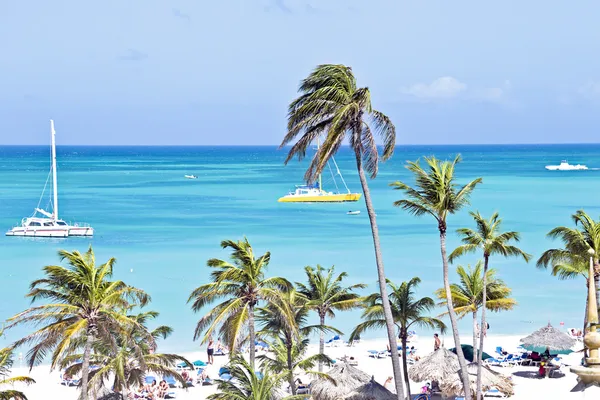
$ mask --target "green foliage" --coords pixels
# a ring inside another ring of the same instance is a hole
[[[188,301],[192,303],[193,311],[198,312],[208,305],[218,300],[224,299],[224,301],[207,311],[205,315],[200,319],[195,330],[194,339],[198,339],[205,332],[202,342],[206,342],[218,329],[220,335],[231,350],[236,351],[248,338],[245,333],[248,328],[250,316],[256,306],[262,301],[272,303],[274,307],[281,303],[276,301],[282,293],[290,290],[292,286],[286,279],[278,277],[265,278],[265,273],[270,260],[270,252],[256,257],[249,241],[245,238],[241,241],[226,240],[221,243],[222,248],[231,249],[231,262],[218,259],[209,259],[207,265],[214,269],[211,275],[212,281],[197,288],[190,295]],[[279,307],[279,312],[291,320],[290,310]],[[248,339],[253,343],[256,338],[252,337]]]
[[[531,255],[524,252],[519,248],[509,243],[512,242],[520,242],[520,233],[512,231],[499,233],[502,221],[497,212],[492,215],[489,220],[484,219],[479,212],[469,212],[476,224],[476,229],[462,228],[457,230],[463,244],[459,246],[450,254],[449,259],[451,263],[460,256],[482,250],[484,257],[489,257],[493,255],[501,255],[505,257],[518,257],[522,258],[527,262],[531,259]]]
[[[414,325],[433,329],[438,329],[443,333],[446,329],[445,324],[439,319],[423,315],[435,308],[435,301],[428,297],[417,299],[414,291],[420,282],[420,278],[416,277],[407,282],[403,282],[398,286],[388,280],[387,283],[390,290],[389,298],[395,325],[397,326],[399,337],[406,336],[409,329]],[[363,322],[357,326],[350,336],[351,341],[365,331],[370,329],[385,328],[385,322],[380,293],[375,293],[365,297],[366,307],[362,315]]]
[[[125,394],[131,389],[143,386],[145,375],[150,374],[155,374],[159,376],[171,375],[185,387],[186,383],[179,373],[175,371],[176,364],[180,362],[186,363],[190,369],[194,365],[184,358],[174,354],[165,354],[155,353],[157,340],[167,338],[172,332],[172,328],[165,326],[159,326],[152,330],[148,330],[147,323],[158,317],[158,312],[150,311],[128,316],[137,323],[114,331],[109,340],[98,340],[93,345],[93,351],[90,364],[98,368],[90,372],[89,392],[95,392],[109,384],[109,388],[119,392]],[[81,361],[83,354],[76,354],[65,359],[61,364],[61,368],[66,368],[66,373],[73,376],[81,372],[83,366]]]
[[[110,338],[112,330],[124,328],[137,323],[122,312],[137,305],[144,306],[151,299],[146,293],[130,286],[121,281],[111,281],[115,259],[111,258],[104,264],[97,266],[91,245],[87,252],[82,254],[78,251],[69,252],[64,250],[59,251],[60,260],[68,262],[66,267],[56,265],[43,267],[45,277],[32,282],[27,297],[31,298],[32,302],[44,301],[48,303],[29,308],[9,319],[7,329],[19,325],[33,325],[39,328],[35,332],[17,341],[13,346],[31,346],[26,357],[30,368],[40,363],[47,355],[51,355],[51,369],[85,346],[84,364],[89,361],[89,350],[93,340]],[[82,391],[86,400],[88,369],[84,368],[82,378]]]
[[[578,276],[584,276],[587,280],[588,272],[588,260],[592,254],[595,266],[595,275],[600,274],[600,266],[598,261],[600,257],[600,223],[596,222],[586,213],[582,210],[579,210],[571,216],[577,228],[572,228],[561,226],[553,229],[546,235],[552,239],[558,239],[562,242],[564,247],[546,250],[538,260],[536,264],[538,268],[547,268],[552,265],[552,274],[562,279],[572,279]]]
[[[482,307],[483,297],[483,265],[480,260],[474,268],[468,265],[467,269],[459,265],[456,270],[460,283],[451,285],[452,300],[456,313],[460,319],[470,313],[474,313]],[[486,292],[487,296],[486,306],[487,310],[495,311],[512,310],[517,303],[516,300],[510,297],[512,291],[501,279],[497,278],[495,269],[489,269],[487,272],[487,288]],[[440,288],[435,293],[437,298],[441,300],[440,305],[446,305],[446,296],[444,288]],[[447,314],[446,312],[441,315]]]
[[[296,283],[299,293],[309,299],[305,306],[317,312],[320,317],[335,318],[335,311],[346,311],[357,308],[361,306],[361,297],[354,290],[365,288],[366,284],[356,284],[348,286],[343,286],[343,280],[349,275],[345,272],[336,275],[334,266],[326,269],[318,265],[314,268],[309,266],[305,267],[307,279],[307,283]]]
[[[9,375],[13,364],[13,348],[4,348],[0,350],[0,400],[28,400],[24,393],[12,389],[2,390],[2,387],[8,385],[12,385],[16,383],[23,383],[28,385],[36,382],[32,379],[24,376],[20,376],[8,378],[7,375]]]
[[[324,354],[319,354],[308,356],[306,354],[309,342],[307,338],[292,344],[289,355],[291,356],[288,360],[288,348],[287,343],[280,338],[276,338],[270,342],[269,354],[259,356],[258,359],[262,361],[263,368],[271,371],[275,374],[282,374],[289,381],[293,381],[297,372],[300,371],[315,376],[328,378],[328,374],[320,373],[312,369],[319,363],[330,365],[334,361]]]
[[[284,374],[274,374],[268,370],[262,371],[262,377],[258,375],[244,358],[240,356],[233,356],[230,361],[228,367],[233,379],[228,381],[220,381],[218,385],[218,393],[212,394],[207,397],[208,400],[289,400],[302,399],[306,397],[305,395],[299,396],[279,396],[279,386],[284,378]]]
[[[482,182],[482,178],[477,178],[461,187],[456,186],[454,173],[455,167],[462,159],[458,154],[453,161],[441,161],[434,157],[425,157],[427,170],[420,165],[420,161],[408,162],[407,169],[413,173],[417,184],[414,188],[403,182],[397,181],[390,184],[394,189],[404,192],[406,199],[396,201],[393,205],[403,209],[416,216],[420,216],[428,214],[433,216],[445,231],[447,214],[454,214],[468,204],[471,193],[478,184]]]
[[[356,80],[351,68],[343,65],[325,64],[317,66],[309,76],[303,80],[299,88],[300,96],[289,104],[287,133],[280,147],[282,147],[297,140],[290,150],[286,162],[297,156],[300,160],[304,158],[307,150],[319,136],[325,135],[324,141],[315,155],[305,176],[307,181],[313,181],[321,172],[331,157],[338,151],[344,140],[348,140],[358,159],[362,161],[364,168],[373,178],[377,175],[379,158],[375,137],[379,135],[383,142],[382,160],[386,160],[392,156],[396,139],[395,127],[386,115],[374,109],[371,104],[370,92],[368,88],[358,88]]]

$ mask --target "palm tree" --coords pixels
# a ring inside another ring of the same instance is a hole
[[[270,261],[270,253],[267,252],[257,258],[246,237],[240,241],[225,240],[221,242],[221,247],[225,249],[231,249],[231,262],[218,259],[208,259],[207,266],[215,269],[211,274],[212,282],[200,286],[193,291],[189,297],[188,302],[192,302],[192,311],[199,312],[205,306],[219,299],[226,300],[211,309],[197,324],[193,340],[197,340],[206,329],[202,342],[206,342],[219,327],[221,335],[231,351],[237,351],[243,342],[249,339],[250,356],[250,365],[254,368],[255,354],[255,309],[261,301],[272,302],[276,308],[278,303],[274,301],[279,298],[281,293],[290,290],[291,284],[283,278],[277,277],[265,278],[264,274]],[[280,307],[279,311],[288,318],[292,320],[290,311]],[[246,338],[245,334],[246,330],[249,334]]]
[[[445,324],[440,320],[435,318],[422,315],[435,307],[435,301],[427,296],[419,299],[415,298],[415,290],[421,281],[418,277],[416,277],[407,282],[402,282],[399,286],[394,284],[388,280],[387,283],[390,289],[389,299],[395,325],[398,330],[398,336],[401,340],[402,346],[402,355],[404,374],[404,382],[406,386],[408,398],[411,398],[410,387],[407,365],[407,353],[406,353],[408,333],[410,328],[415,325],[434,329],[438,329],[443,333],[446,329]],[[366,308],[362,315],[363,322],[358,325],[352,333],[350,339],[351,340],[367,330],[375,328],[381,328],[385,326],[385,319],[383,313],[382,301],[379,293],[375,293],[365,298]],[[398,348],[394,342],[394,346],[390,348],[391,353],[397,353],[396,348]]]
[[[185,387],[186,383],[179,373],[175,371],[176,363],[181,362],[193,369],[193,364],[183,357],[173,354],[166,354],[156,353],[156,340],[165,339],[172,333],[172,328],[165,326],[160,326],[151,331],[146,326],[149,321],[158,317],[158,312],[149,311],[128,316],[138,324],[128,326],[124,329],[116,329],[109,340],[99,340],[94,343],[90,363],[98,368],[90,372],[89,391],[96,391],[104,386],[112,379],[111,389],[122,394],[123,399],[128,399],[129,389],[143,386],[145,376],[150,373],[173,376],[177,380]],[[72,376],[77,375],[82,369],[82,362],[75,361],[81,359],[83,355],[77,354],[64,359],[60,368],[66,368],[66,373]]]
[[[102,265],[96,265],[94,253],[91,246],[83,255],[78,251],[69,252],[64,250],[58,251],[61,261],[67,260],[67,267],[59,266],[47,266],[42,269],[47,277],[32,282],[27,296],[34,302],[48,299],[50,303],[32,307],[10,318],[8,328],[24,324],[33,324],[41,327],[33,333],[17,341],[14,346],[32,345],[27,361],[30,368],[40,363],[50,351],[52,370],[64,359],[82,347],[83,351],[81,389],[83,400],[88,400],[88,381],[91,349],[96,339],[109,337],[111,328],[128,326],[137,323],[120,312],[136,305],[144,306],[151,298],[144,292],[127,285],[121,281],[110,281],[116,260],[112,258]]]
[[[7,377],[10,373],[13,363],[13,349],[9,348],[4,348],[0,350],[0,387],[7,385],[11,385],[18,383],[32,384],[36,382],[31,378],[23,376],[11,377]],[[0,400],[28,400],[25,394],[19,391],[11,389],[0,390]]]
[[[258,357],[262,362],[262,367],[276,374],[281,374],[286,377],[291,386],[290,387],[293,395],[297,394],[295,379],[296,372],[300,370],[305,373],[320,377],[328,378],[327,374],[312,370],[316,364],[330,364],[334,361],[324,354],[316,354],[308,357],[306,354],[308,348],[309,340],[306,338],[293,344],[290,353],[287,343],[280,338],[276,338],[270,342],[270,353],[273,355],[262,355]]]
[[[334,266],[326,269],[317,264],[316,270],[309,266],[305,267],[307,279],[306,285],[302,283],[296,283],[299,293],[308,299],[306,306],[316,312],[319,317],[320,326],[325,326],[325,321],[326,317],[335,318],[335,311],[345,311],[357,308],[362,305],[361,297],[353,291],[357,289],[366,288],[366,284],[356,284],[344,287],[341,282],[347,277],[347,273],[343,272],[336,276]],[[319,354],[324,354],[324,335],[325,331],[321,329],[319,341]],[[319,364],[318,372],[323,372],[322,364]]]
[[[304,158],[312,143],[321,135],[326,135],[323,144],[316,153],[305,176],[307,181],[313,182],[347,138],[355,156],[356,164],[370,222],[378,276],[379,289],[384,302],[384,309],[388,339],[390,346],[395,343],[393,317],[387,303],[386,280],[376,217],[365,172],[373,179],[377,176],[380,157],[376,143],[375,134],[379,134],[383,142],[383,151],[381,158],[384,162],[393,155],[396,138],[395,126],[386,115],[372,108],[369,88],[357,88],[356,79],[351,68],[343,65],[326,64],[317,66],[309,76],[303,80],[299,88],[300,96],[289,105],[287,133],[281,144],[280,148],[297,140],[290,150],[285,161],[286,165],[295,155],[300,160]],[[404,397],[398,355],[392,354],[393,371],[399,400]]]
[[[304,399],[305,395],[290,396],[281,398],[278,394],[279,386],[284,378],[284,374],[273,374],[268,370],[258,374],[254,369],[243,357],[236,355],[231,358],[228,366],[232,379],[227,381],[223,380],[219,381],[218,388],[218,393],[212,394],[207,397],[208,400],[272,400],[276,399],[287,400]]]
[[[561,226],[553,229],[546,235],[552,239],[558,239],[563,242],[564,248],[546,250],[537,263],[537,267],[545,268],[549,265],[565,265],[570,264],[578,270],[582,261],[591,259],[594,266],[594,282],[597,293],[597,306],[600,310],[600,222],[595,221],[586,213],[581,209],[571,216],[571,217],[577,228],[572,228]]]
[[[285,303],[279,305],[269,304],[257,310],[257,320],[262,326],[261,330],[257,334],[262,337],[269,337],[285,346],[285,353],[286,367],[275,372],[279,373],[284,370],[288,370],[288,381],[293,395],[297,394],[293,372],[297,366],[298,358],[303,356],[305,348],[299,346],[310,334],[317,330],[321,331],[341,333],[335,328],[323,325],[308,325],[307,322],[310,310],[307,305],[308,299],[294,289],[293,289],[283,295],[275,301]],[[280,312],[281,308],[290,310],[293,317],[292,322]],[[324,355],[320,354],[315,360],[325,360]],[[277,351],[272,346],[270,351]],[[281,359],[280,354],[277,358]]]
[[[429,171],[424,170],[418,161],[408,163],[407,169],[414,174],[416,181],[416,189],[405,183],[398,181],[391,184],[394,189],[403,191],[407,198],[394,202],[394,206],[400,207],[416,216],[431,215],[436,221],[439,233],[443,270],[444,287],[446,292],[447,306],[460,367],[460,374],[463,385],[466,400],[471,400],[471,394],[469,389],[469,380],[464,356],[461,346],[457,323],[457,318],[451,300],[451,292],[448,274],[448,260],[446,248],[447,218],[449,214],[454,214],[468,204],[470,196],[475,187],[481,182],[483,178],[478,178],[459,188],[455,182],[456,177],[454,173],[455,167],[461,159],[458,154],[453,161],[441,161],[433,157],[425,157]]]
[[[468,265],[467,269],[459,265],[456,270],[460,283],[458,284],[451,284],[451,291],[453,306],[457,314],[458,320],[471,313],[473,318],[473,344],[474,354],[477,354],[477,321],[478,311],[483,305],[483,263],[479,260],[474,268]],[[512,310],[517,303],[514,299],[510,297],[512,291],[501,279],[497,278],[495,269],[488,269],[486,276],[487,286],[487,295],[486,306],[487,310],[493,311]],[[436,291],[436,296],[441,300],[440,305],[446,306],[445,288],[441,288]]]
[[[589,264],[585,257],[579,254],[573,253],[566,249],[549,249],[544,252],[538,260],[536,264],[537,267],[546,269],[548,266],[552,266],[552,275],[557,276],[560,280],[575,279],[582,276],[585,279],[586,289],[590,283],[589,276]],[[586,332],[587,326],[588,302],[586,302],[586,307],[582,332]]]
[[[450,255],[449,259],[451,263],[460,256],[482,250],[484,263],[482,297],[481,327],[482,331],[486,329],[487,273],[489,264],[489,260],[492,255],[501,255],[504,257],[521,257],[525,262],[529,262],[531,256],[510,243],[512,242],[517,243],[520,239],[519,233],[514,231],[500,232],[502,220],[496,211],[487,221],[479,212],[469,212],[476,224],[476,229],[462,228],[457,230],[463,244],[457,247]],[[482,351],[478,352],[477,383],[476,397],[478,400],[482,398],[481,381],[482,355],[485,335],[481,333],[479,347]]]

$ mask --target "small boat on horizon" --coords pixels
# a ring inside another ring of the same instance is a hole
[[[348,210],[347,215],[358,215],[362,212],[358,210],[352,211],[353,210],[349,211]]]
[[[54,122],[50,119],[51,131],[51,169],[53,188],[53,197],[50,202],[52,206],[52,213],[40,208],[39,209],[46,186],[45,184],[40,200],[31,217],[23,218],[20,225],[13,228],[6,232],[6,236],[46,237],[92,236],[94,232],[93,228],[86,224],[78,224],[70,225],[66,222],[58,218],[58,187],[56,161],[56,152]],[[44,217],[36,216],[39,213]],[[46,184],[50,178],[48,177]]]
[[[184,178],[189,179],[198,179],[198,177],[194,175],[184,175]]]
[[[579,164],[575,165],[572,165],[567,162],[567,160],[562,160],[560,164],[561,165],[548,165],[544,167],[547,168],[545,169],[554,171],[555,170],[565,171],[584,170],[588,170],[588,166]]]

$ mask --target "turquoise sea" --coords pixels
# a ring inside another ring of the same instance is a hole
[[[192,289],[208,280],[207,258],[228,256],[218,245],[222,239],[238,239],[246,235],[258,252],[272,251],[269,273],[302,281],[304,265],[335,265],[338,270],[349,272],[349,283],[365,282],[374,292],[376,277],[370,230],[364,204],[279,204],[276,199],[300,182],[307,163],[294,161],[284,167],[285,152],[273,147],[98,147],[58,146],[59,202],[62,219],[89,223],[97,230],[94,239],[31,239],[0,236],[0,322],[29,306],[24,296],[31,280],[41,277],[41,266],[58,263],[56,252],[61,248],[84,250],[93,243],[99,263],[111,256],[117,257],[116,277],[151,293],[153,309],[161,312],[159,322],[175,327],[174,335],[163,343],[164,349],[181,351],[194,349],[193,332],[198,317],[185,302]],[[456,146],[399,146],[392,160],[382,165],[378,178],[370,182],[380,230],[387,277],[397,282],[417,276],[422,278],[419,294],[425,297],[441,286],[442,274],[436,223],[427,217],[416,219],[391,205],[400,196],[387,185],[394,180],[411,180],[403,164],[427,154],[446,159],[460,152],[464,160],[457,170],[461,182],[481,176],[484,182],[474,193],[471,208],[487,215],[498,210],[504,219],[504,229],[522,232],[522,248],[537,257],[553,244],[544,235],[554,226],[570,224],[570,215],[581,207],[594,216],[600,216],[600,200],[597,196],[600,171],[548,172],[543,167],[564,160],[600,168],[600,145],[550,145]],[[583,280],[561,281],[523,261],[492,258],[491,265],[512,288],[519,305],[514,311],[490,315],[491,333],[528,333],[549,322],[579,327],[584,311],[585,285]],[[0,230],[7,230],[30,214],[36,206],[49,171],[49,147],[0,146]],[[351,190],[361,191],[350,150],[344,148],[336,159]],[[467,209],[449,219],[449,250],[458,244],[454,229],[472,224]],[[360,318],[357,311],[339,316],[332,324],[348,333]],[[26,328],[8,332],[0,341],[0,346],[26,332]],[[460,328],[468,334],[471,321],[466,317]],[[358,216],[345,215],[350,209],[364,211]],[[183,179],[185,174],[199,175],[197,180]],[[474,263],[476,256],[463,259],[462,263]],[[323,184],[333,188],[326,173]],[[370,337],[382,337],[384,332],[373,332]]]

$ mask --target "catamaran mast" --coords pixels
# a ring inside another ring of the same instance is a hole
[[[320,191],[324,190],[322,188],[322,176],[320,172],[318,176],[318,181],[319,189]],[[317,149],[318,151],[320,147],[320,143],[318,137],[317,138]]]
[[[52,165],[53,187],[53,219],[56,221],[58,218],[58,204],[57,181],[56,155],[55,133],[53,120],[50,120],[51,130],[51,143],[52,147],[51,151],[52,155]]]

